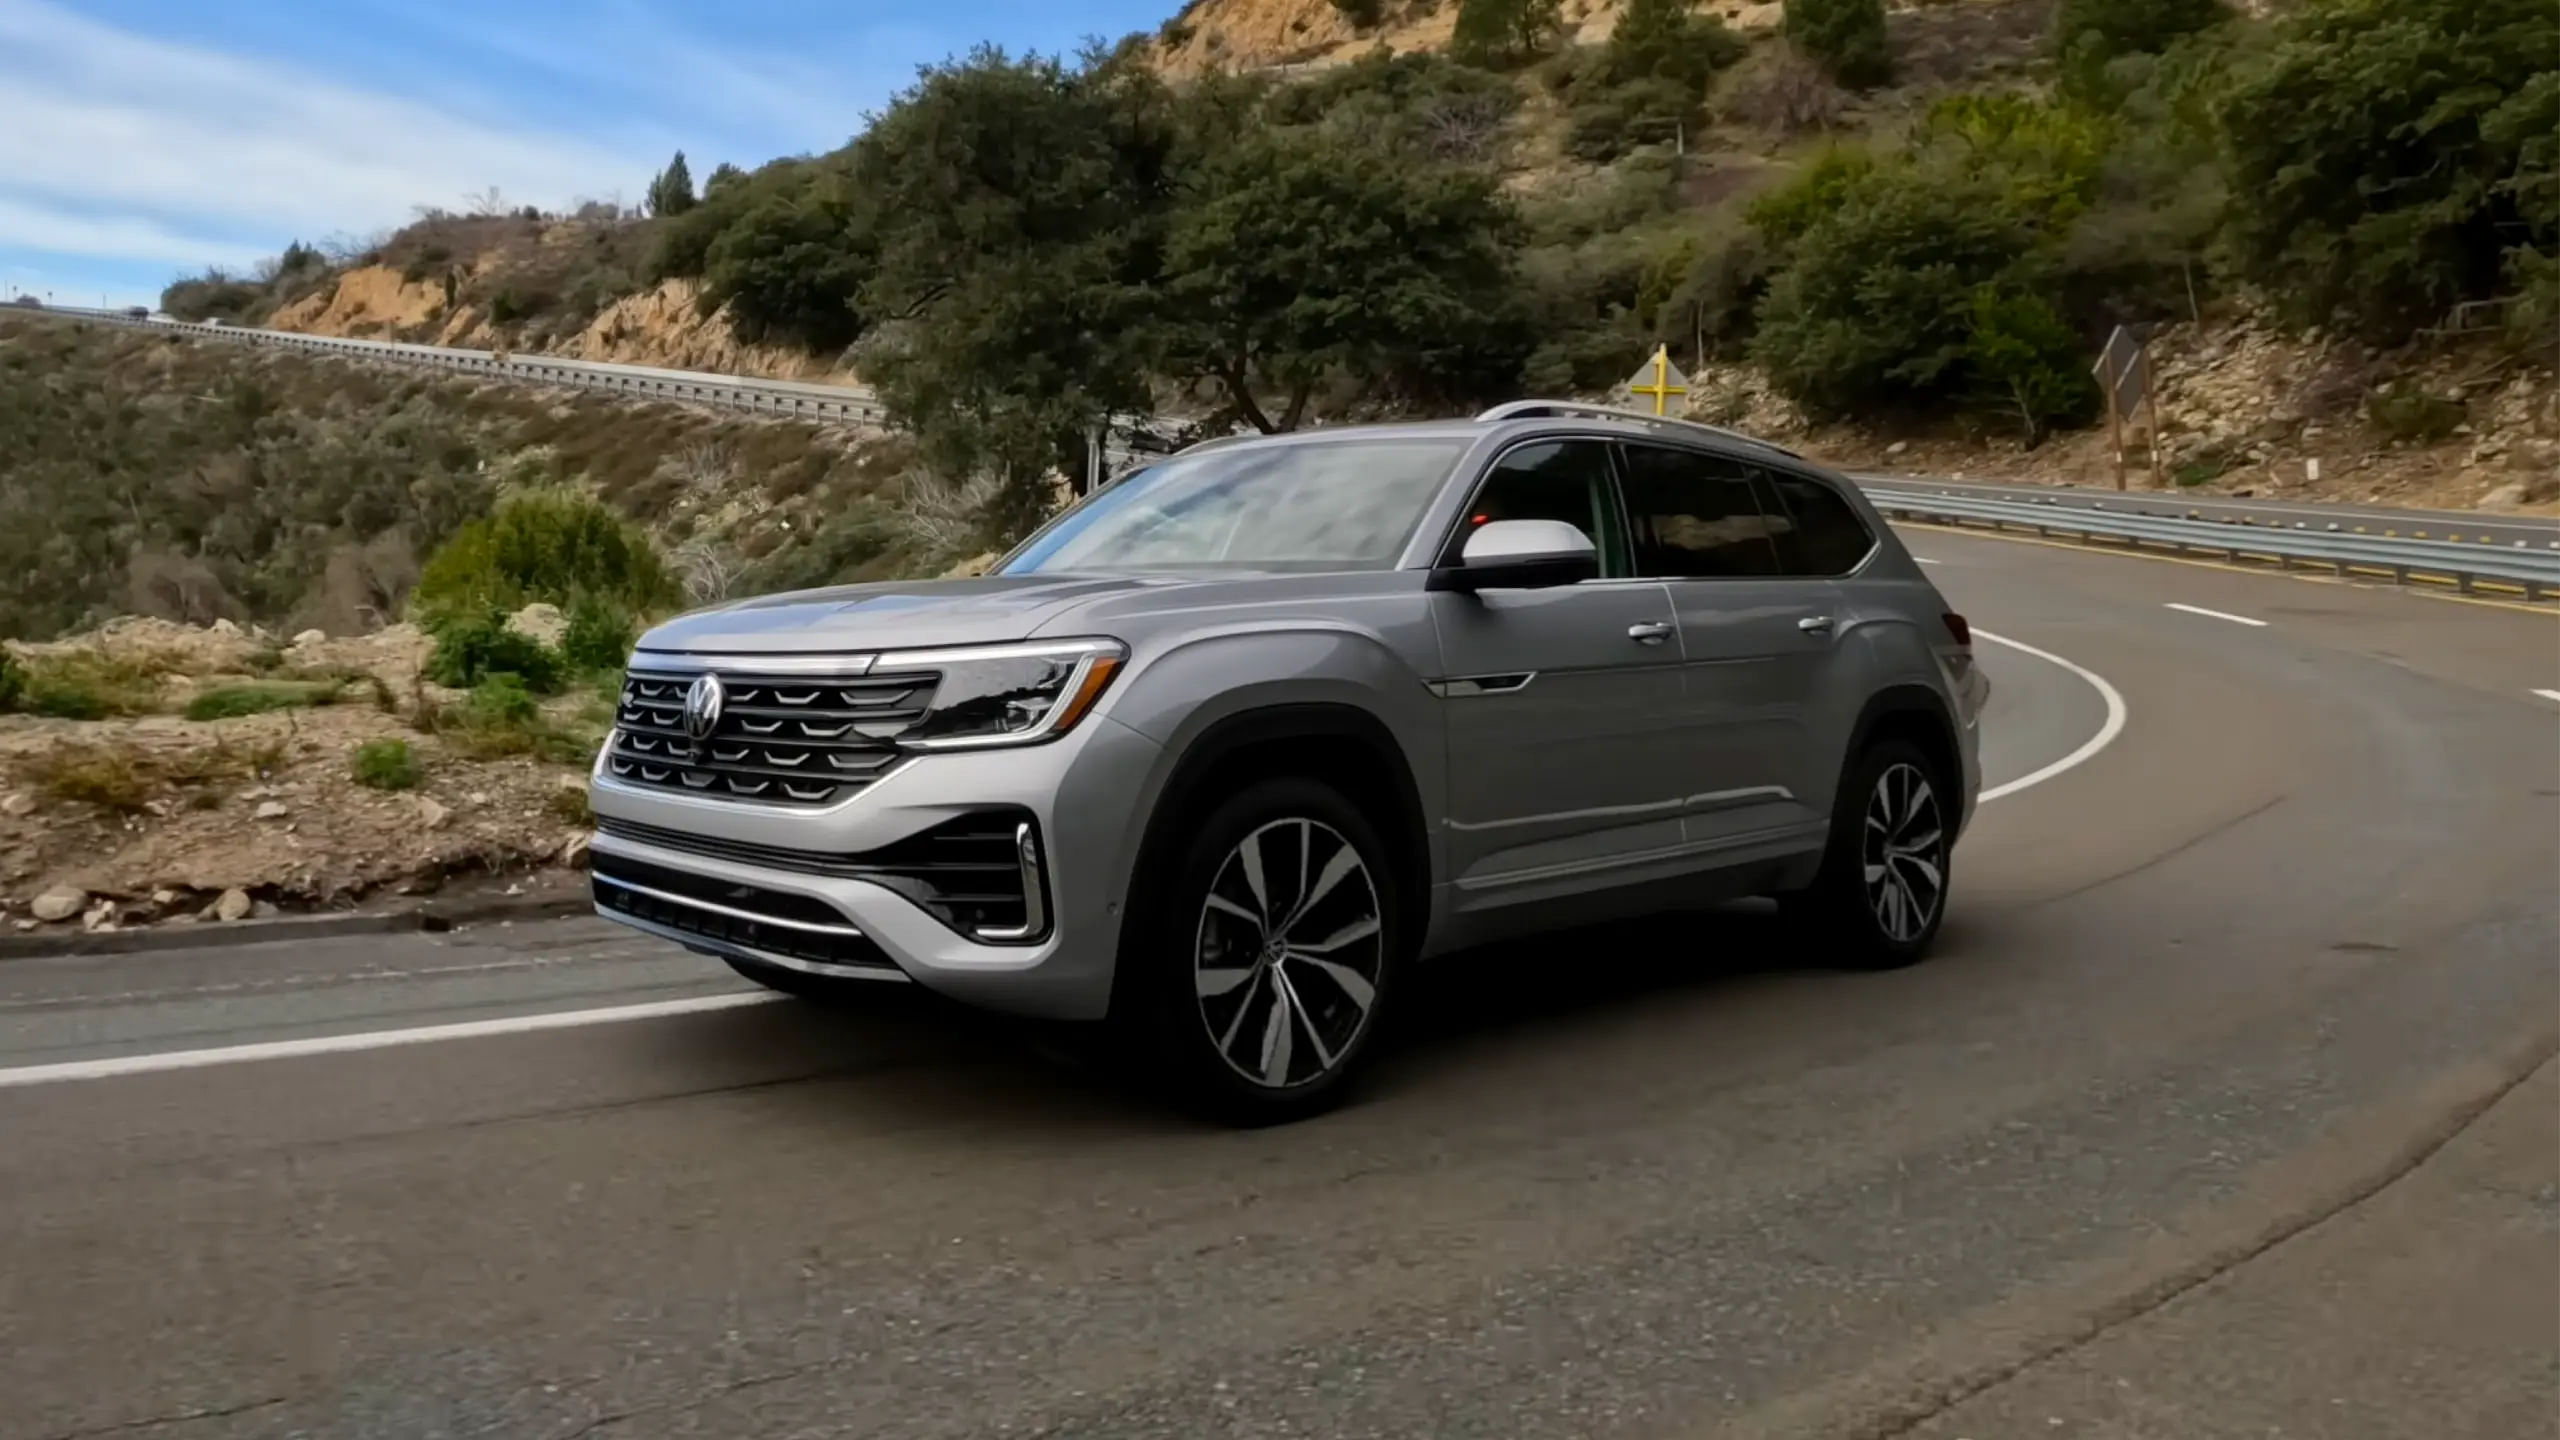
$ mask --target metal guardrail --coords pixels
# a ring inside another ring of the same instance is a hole
[[[2346,533],[2333,521],[2320,530],[2303,521],[2291,527],[2150,515],[2110,510],[2104,501],[2000,501],[1899,486],[1863,486],[1873,504],[1888,517],[2123,542],[2133,546],[2221,554],[2235,560],[2261,559],[2287,569],[2299,566],[2411,582],[2442,582],[2467,593],[2484,584],[2521,590],[2529,601],[2560,594],[2560,550],[2519,540],[2503,545],[2394,538]]]
[[[16,308],[0,305],[0,314],[42,315],[420,367],[522,383],[560,385],[652,399],[701,404],[765,415],[886,428],[888,411],[873,392],[857,387],[750,378],[616,363],[309,334],[130,315],[123,311],[57,306]],[[1114,466],[1125,466],[1147,453],[1127,444],[1110,444],[1104,452]]]

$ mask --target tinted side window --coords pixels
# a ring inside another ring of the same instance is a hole
[[[1770,520],[1760,506],[1748,467],[1715,456],[1680,450],[1633,445],[1624,449],[1627,465],[1624,492],[1638,574],[1649,577],[1689,578],[1774,575],[1780,573]]]
[[[1487,474],[1449,547],[1448,558],[1454,562],[1474,528],[1496,520],[1539,519],[1563,521],[1579,528],[1599,548],[1603,577],[1626,576],[1625,551],[1609,489],[1609,464],[1606,444],[1594,441],[1558,441],[1527,444],[1505,453]]]
[[[1773,471],[1764,475],[1784,509],[1777,538],[1780,559],[1788,574],[1816,576],[1843,575],[1856,566],[1873,546],[1873,536],[1852,506],[1830,486],[1812,478]]]

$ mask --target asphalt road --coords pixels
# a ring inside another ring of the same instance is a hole
[[[2482,1436],[2550,1434],[2560,1382],[2560,1091],[2560,698],[2560,621],[2490,604],[1914,529],[1934,576],[1981,629],[2076,664],[2122,697],[2121,732],[2091,679],[1991,641],[1994,788],[2083,760],[1989,802],[1958,856],[1958,898],[1936,959],[1889,976],[1806,969],[1754,907],[1458,959],[1431,973],[1409,1031],[1361,1102],[1312,1124],[1247,1134],[1204,1129],[1146,1105],[1035,1036],[914,1003],[846,1013],[753,1002],[704,964],[587,922],[216,952],[8,962],[0,990],[0,1436],[1722,1436]],[[135,1056],[471,1024],[469,1037],[122,1075]],[[525,1030],[540,1018],[638,1005],[652,1016]]]
[[[2295,502],[2138,491],[2118,492],[2109,488],[1952,480],[1863,473],[1855,478],[1868,487],[2022,501],[2050,500],[2065,505],[2101,504],[2120,511],[2177,518],[2194,518],[2260,526],[2325,531],[2333,524],[2348,532],[2512,546],[2519,541],[2535,547],[2560,548],[2560,517],[2500,514],[2475,511],[2441,511],[2329,502]]]

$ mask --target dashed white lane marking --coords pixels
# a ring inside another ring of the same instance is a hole
[[[2253,618],[2175,602],[2168,602],[2165,607],[2180,612],[2211,618],[2255,628],[2266,628],[2269,622]]]
[[[2091,685],[2099,694],[2108,712],[2100,728],[2088,741],[2067,755],[2031,773],[1982,791],[1977,800],[1986,802],[2014,794],[2054,778],[2088,761],[2113,743],[2125,727],[2128,711],[2121,694],[2103,677],[2070,660],[2016,640],[1975,628],[1973,635],[2061,667]]]
[[[781,996],[758,991],[572,1011],[535,1014],[413,1028],[312,1037],[301,1039],[0,1069],[0,1089],[257,1061],[360,1051],[440,1041],[517,1034],[724,1010],[779,1000]]]
[[[2560,690],[2548,689],[2536,689],[2532,693],[2540,697],[2560,704]]]
[[[1921,565],[1937,565],[1941,563],[1938,559],[1928,557],[1914,556],[1914,560]]]

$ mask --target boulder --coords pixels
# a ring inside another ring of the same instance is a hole
[[[324,631],[315,628],[303,630],[294,636],[291,643],[296,647],[304,647],[324,643],[328,637]]]
[[[259,804],[254,813],[256,819],[266,820],[282,818],[290,814],[290,806],[279,800],[268,800]]]
[[[245,919],[252,913],[253,903],[250,897],[241,889],[233,888],[224,891],[215,902],[212,909],[213,919],[225,922],[235,922]]]
[[[80,913],[86,905],[88,898],[85,891],[72,887],[56,887],[37,896],[31,906],[31,914],[40,921],[55,922],[66,920]]]
[[[507,623],[509,629],[550,647],[558,647],[568,628],[566,618],[557,606],[538,602],[527,606],[510,617]]]
[[[38,807],[36,799],[30,794],[17,791],[0,800],[0,814],[13,818],[22,818],[34,813]]]
[[[448,807],[431,798],[420,797],[416,804],[419,822],[425,829],[441,828],[450,818],[451,813]]]

